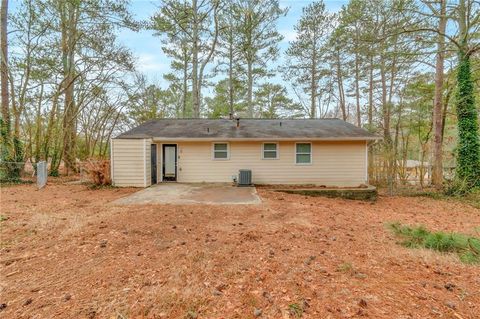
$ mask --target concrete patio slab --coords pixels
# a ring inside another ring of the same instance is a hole
[[[177,204],[181,205],[188,204],[201,204],[224,205],[240,204],[245,205],[262,203],[257,193],[255,187],[237,187],[227,184],[194,184],[172,183],[163,183],[155,185],[114,201],[113,204],[123,205],[140,204]]]

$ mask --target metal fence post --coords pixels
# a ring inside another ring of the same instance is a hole
[[[46,185],[47,181],[47,162],[45,161],[41,161],[37,163],[37,185],[38,189],[40,189],[44,187]]]

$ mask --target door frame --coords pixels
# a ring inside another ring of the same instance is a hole
[[[161,146],[161,182],[178,182],[178,144],[176,143],[162,143]],[[165,172],[165,146],[174,146],[175,148],[175,179],[176,180],[172,181],[165,180],[164,176]]]
[[[150,177],[151,185],[157,184],[158,182],[158,145],[154,143],[151,143],[150,146]],[[155,153],[155,158],[152,158],[152,153],[153,149]],[[155,159],[155,161],[152,160]],[[155,173],[155,174],[152,173],[156,172]]]

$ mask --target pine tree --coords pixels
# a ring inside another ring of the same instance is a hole
[[[324,2],[315,2],[302,9],[302,16],[294,28],[297,34],[297,38],[291,42],[289,47],[286,53],[289,61],[286,71],[286,77],[294,81],[295,85],[302,87],[304,92],[308,94],[310,98],[310,104],[309,117],[314,118],[318,116],[317,111],[317,100],[320,93],[319,83],[323,69],[322,60],[322,47],[328,39],[330,28],[331,17],[325,9]]]
[[[280,8],[278,0],[236,0],[239,13],[239,29],[238,33],[239,39],[241,63],[245,64],[246,72],[247,98],[247,114],[250,118],[254,116],[254,87],[260,80],[271,76],[271,70],[268,65],[277,59],[279,54],[278,44],[284,38],[277,30],[277,24],[278,18],[286,14],[287,10]]]

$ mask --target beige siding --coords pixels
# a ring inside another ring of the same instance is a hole
[[[151,184],[151,146],[152,142],[151,139],[147,139],[146,141],[145,139],[145,161],[146,165],[145,170],[145,180],[146,186],[150,186]]]
[[[112,164],[112,169],[113,185],[122,187],[126,186],[145,187],[150,185],[150,149],[151,139],[113,139],[111,144]]]
[[[262,142],[230,142],[230,160],[212,160],[212,142],[178,142],[178,182],[232,182],[232,177],[237,175],[239,169],[252,169],[253,183],[262,184],[313,184],[331,186],[357,186],[366,182],[366,168],[367,162],[365,141],[356,142],[312,142],[312,165],[295,165],[295,142],[279,142],[279,159],[262,160]],[[161,155],[159,151],[159,163]]]

